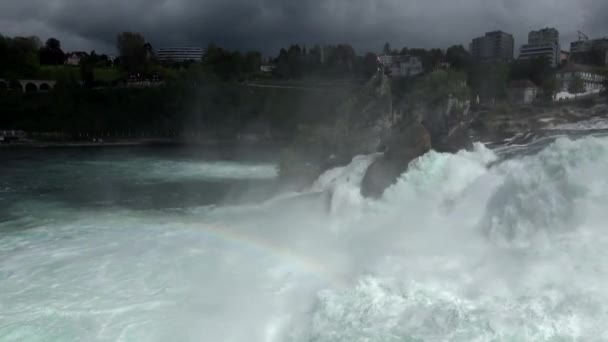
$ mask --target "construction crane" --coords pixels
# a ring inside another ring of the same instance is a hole
[[[587,35],[580,31],[576,31],[578,32],[578,38],[579,42],[581,40],[589,40],[589,37]]]

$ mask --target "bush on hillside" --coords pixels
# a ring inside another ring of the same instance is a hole
[[[469,100],[470,94],[469,90],[466,85],[467,78],[465,73],[451,70],[437,70],[421,78],[409,96],[410,103],[426,105],[437,105],[448,99],[450,95],[463,102]]]

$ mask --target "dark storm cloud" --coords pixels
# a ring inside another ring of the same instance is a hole
[[[210,42],[241,49],[258,48],[268,53],[291,43],[303,44],[349,42],[361,50],[379,50],[385,41],[390,41],[394,47],[444,47],[456,43],[466,44],[473,37],[489,30],[501,29],[516,34],[517,45],[524,42],[528,30],[555,25],[561,32],[564,43],[576,38],[576,30],[582,30],[592,37],[608,36],[608,2],[603,0],[384,0],[114,0],[3,0],[0,4],[0,32],[9,35],[39,35],[42,39],[54,36],[60,38],[68,49],[89,49],[112,50],[117,32],[126,31],[142,32],[153,45],[205,45]]]

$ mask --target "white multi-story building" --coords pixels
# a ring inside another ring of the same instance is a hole
[[[176,62],[195,61],[197,62],[202,60],[204,56],[204,52],[203,48],[199,47],[167,47],[163,48],[159,48],[156,53],[156,57],[159,61],[164,62]]]
[[[408,77],[417,75],[423,73],[423,68],[422,63],[418,57],[407,55],[382,55],[378,57],[378,61],[391,76],[396,77]]]
[[[528,37],[528,44],[537,45],[559,43],[559,31],[554,28],[544,28],[537,31],[533,31],[529,32]]]
[[[519,58],[521,60],[525,60],[537,58],[545,58],[549,60],[552,67],[557,67],[561,62],[561,49],[559,41],[559,32],[553,28],[547,28],[537,31],[531,31],[528,36],[528,44],[521,46]]]
[[[563,91],[568,91],[571,81],[577,77],[583,81],[585,89],[585,92],[589,92],[600,91],[604,86],[604,82],[606,81],[606,77],[599,72],[595,68],[576,64],[571,64],[556,73],[556,80],[560,83]]]
[[[538,58],[546,58],[550,62],[551,66],[555,68],[559,65],[561,60],[560,55],[561,52],[559,44],[549,44],[533,45],[528,44],[521,46],[519,58],[521,60],[526,60]]]

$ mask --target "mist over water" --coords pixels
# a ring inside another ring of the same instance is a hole
[[[608,201],[608,138],[590,136],[575,140],[560,138],[534,153],[522,153],[506,160],[479,144],[474,151],[453,155],[431,152],[419,159],[380,200],[362,199],[358,189],[365,170],[375,156],[357,156],[349,166],[328,171],[305,194],[276,193],[273,152],[262,158],[228,158],[203,153],[176,158],[163,151],[115,151],[96,154],[80,151],[47,155],[8,154],[0,176],[0,341],[7,341],[354,341],[608,341],[608,263],[608,233],[606,229]]]

